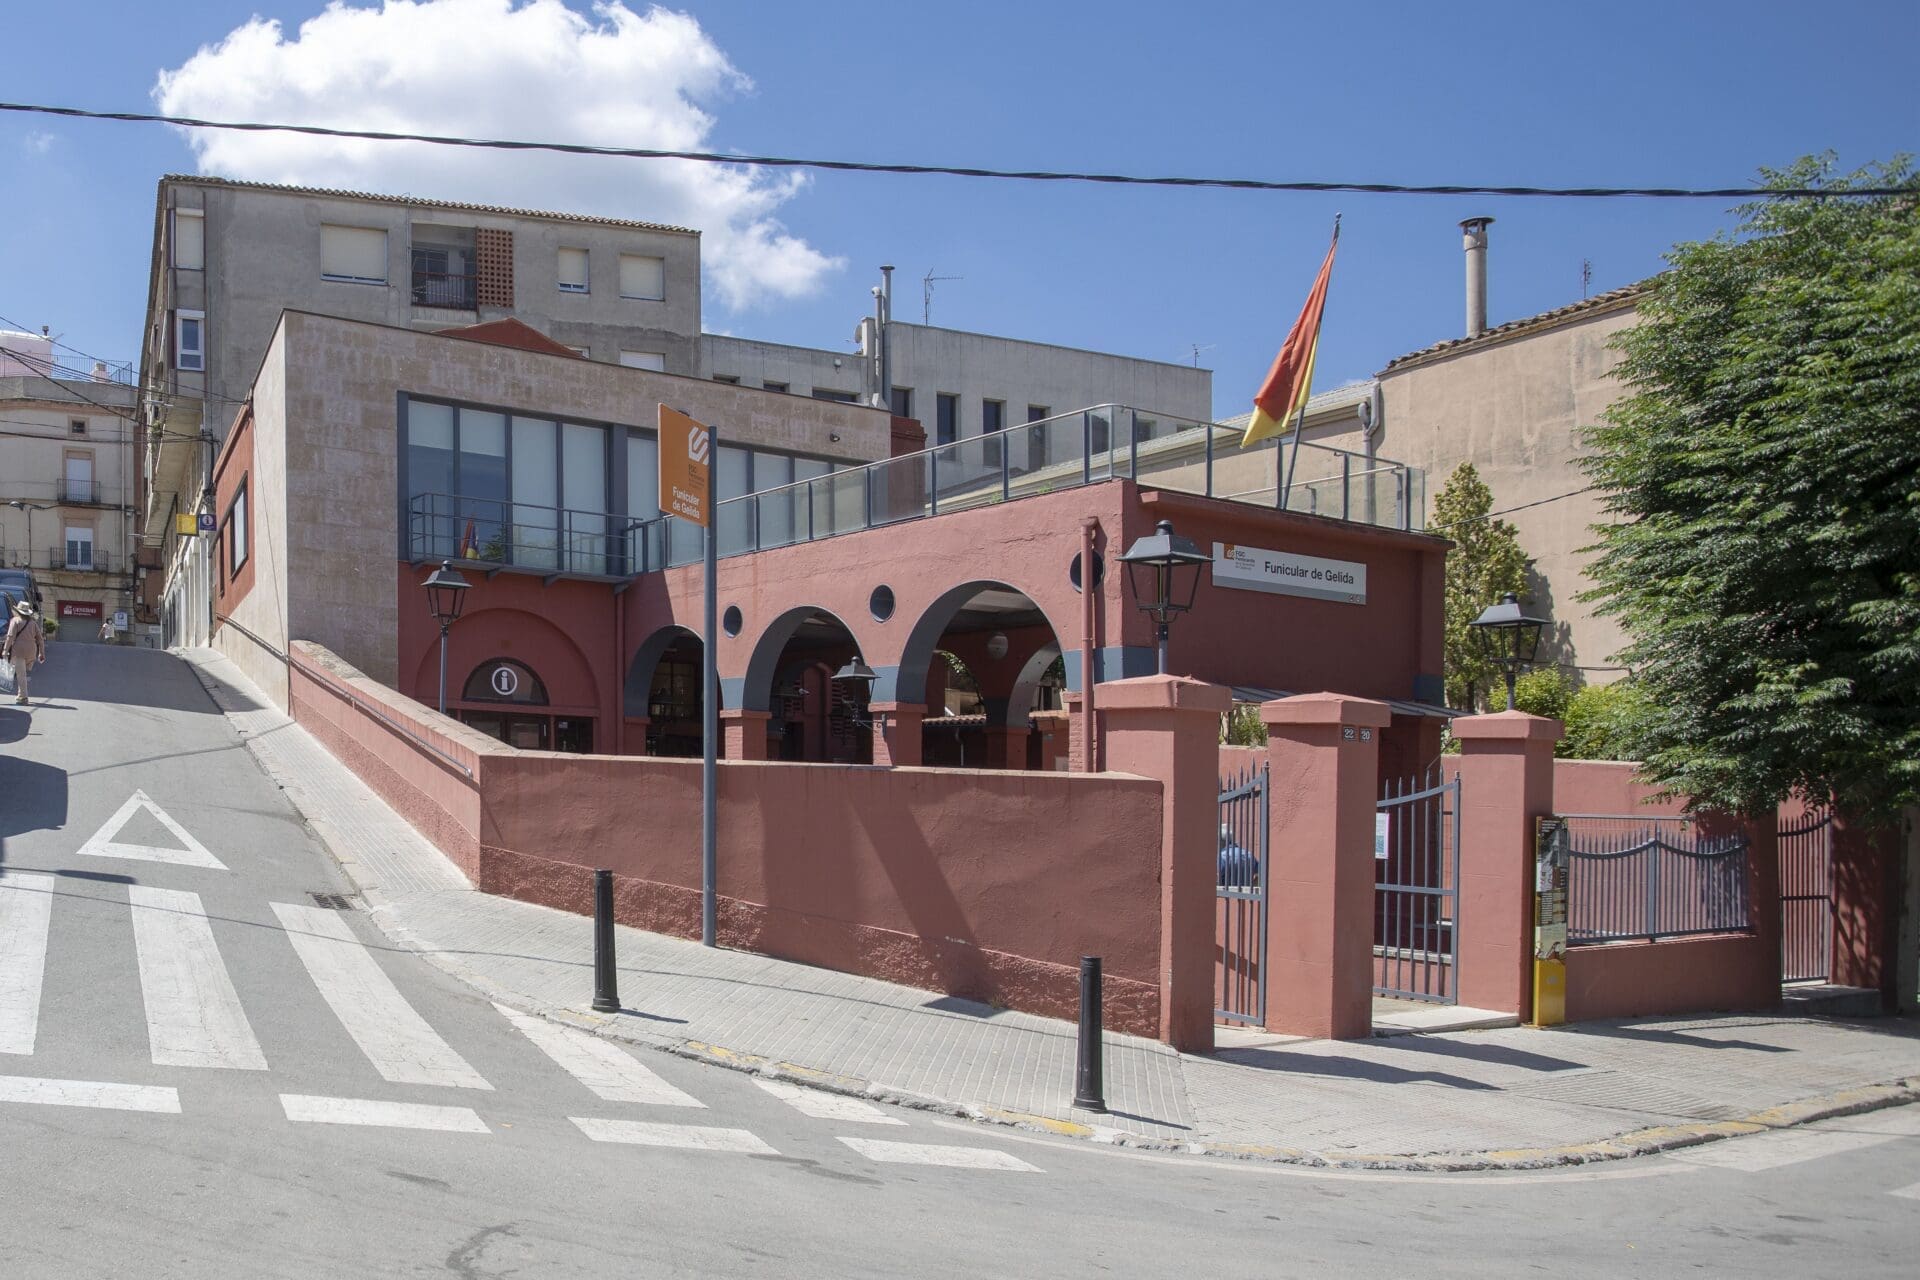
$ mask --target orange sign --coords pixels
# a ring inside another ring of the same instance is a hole
[[[712,439],[711,430],[687,415],[661,404],[658,417],[659,463],[659,504],[662,511],[703,527],[709,524],[707,505]]]

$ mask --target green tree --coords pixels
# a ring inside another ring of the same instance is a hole
[[[1523,672],[1516,681],[1515,697],[1516,709],[1532,715],[1564,721],[1569,706],[1576,691],[1574,686],[1557,667],[1546,666]]]
[[[1642,701],[1628,732],[1650,778],[1707,806],[1764,810],[1798,789],[1873,820],[1920,802],[1920,185],[1909,159],[1836,178],[1830,156],[1764,175],[1770,186],[1901,189],[1894,197],[1771,198],[1743,208],[1740,235],[1678,246],[1640,303],[1638,322],[1615,339],[1628,392],[1588,434],[1587,469],[1616,523],[1600,527],[1590,598],[1623,623]]]
[[[1444,609],[1444,680],[1448,706],[1476,710],[1480,696],[1494,684],[1503,682],[1498,668],[1478,653],[1469,625],[1487,606],[1497,602],[1504,593],[1524,594],[1527,558],[1519,546],[1514,528],[1505,521],[1489,518],[1493,497],[1471,463],[1459,464],[1434,499],[1434,524],[1429,529],[1455,542],[1446,562]]]
[[[1562,718],[1565,728],[1563,738],[1556,748],[1556,754],[1565,758],[1600,760],[1634,760],[1633,719],[1642,707],[1641,695],[1633,681],[1623,680],[1609,685],[1582,687],[1567,701]]]

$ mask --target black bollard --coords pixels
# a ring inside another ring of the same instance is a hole
[[[1102,1048],[1102,995],[1101,958],[1094,956],[1082,957],[1080,973],[1080,1008],[1075,1108],[1105,1113]]]
[[[596,1012],[617,1012],[621,1007],[617,989],[613,911],[613,872],[600,868],[594,872],[595,909],[594,928],[594,953],[595,989],[592,1006]]]

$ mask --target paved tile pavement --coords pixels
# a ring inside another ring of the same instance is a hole
[[[1845,1022],[1782,1015],[1602,1022],[1548,1031],[1514,1027],[1337,1042],[1240,1035],[1211,1057],[1181,1055],[1150,1040],[1107,1037],[1107,1116],[1072,1109],[1074,1025],[891,984],[624,928],[617,930],[622,1014],[591,1013],[591,922],[583,917],[475,892],[452,865],[304,731],[270,706],[222,654],[200,649],[186,654],[263,767],[283,788],[357,885],[373,918],[386,933],[502,1003],[635,1043],[891,1102],[1088,1133],[1100,1140],[1199,1146],[1297,1158],[1421,1157],[1582,1147],[1652,1130],[1692,1133],[1790,1104],[1920,1077],[1920,1023],[1908,1018]],[[1539,1160],[1592,1158],[1570,1149]]]

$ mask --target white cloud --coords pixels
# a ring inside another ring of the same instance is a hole
[[[52,149],[57,140],[56,135],[45,131],[35,131],[27,134],[22,141],[23,148],[31,155],[45,155]]]
[[[392,131],[685,150],[714,150],[712,104],[752,85],[690,16],[655,7],[638,14],[618,0],[594,4],[591,20],[551,0],[387,0],[378,8],[356,8],[337,0],[287,40],[278,22],[255,17],[159,78],[153,95],[165,114]],[[594,158],[353,140],[196,130],[187,132],[201,172],[242,179],[413,195],[653,221],[699,229],[708,281],[728,309],[809,295],[844,264],[788,232],[774,214],[807,185],[803,175],[764,175],[747,168],[690,162]]]

